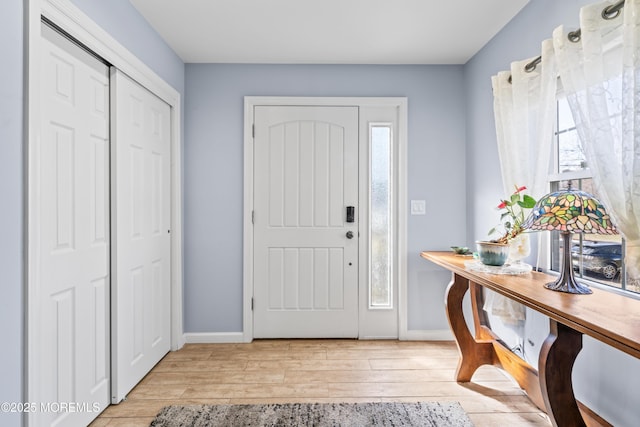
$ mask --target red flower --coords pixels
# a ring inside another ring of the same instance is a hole
[[[521,233],[525,231],[522,227],[527,215],[528,211],[535,206],[536,200],[523,192],[528,188],[525,186],[520,186],[514,185],[515,191],[507,200],[500,200],[500,204],[495,208],[501,212],[499,228],[500,227],[504,230],[504,234],[497,241],[501,243],[507,243]],[[499,230],[496,226],[488,233],[490,235]]]

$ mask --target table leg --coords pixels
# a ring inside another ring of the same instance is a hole
[[[492,333],[487,315],[484,309],[484,299],[483,290],[481,286],[471,281],[469,283],[470,290],[471,304],[474,321],[475,336],[476,340],[495,340],[496,336]]]
[[[542,346],[539,358],[539,374],[542,393],[547,412],[554,426],[586,426],[575,399],[572,384],[572,369],[576,358],[582,347],[582,334],[562,324],[550,319],[550,333]]]
[[[448,286],[446,293],[445,303],[447,315],[452,332],[455,338],[460,354],[460,358],[456,372],[456,381],[461,382],[466,382],[470,381],[473,374],[480,366],[487,364],[494,364],[496,360],[495,352],[491,341],[476,341],[470,332],[465,321],[462,308],[464,295],[469,288],[469,280],[454,273],[452,282]]]

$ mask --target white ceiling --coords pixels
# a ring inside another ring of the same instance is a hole
[[[133,4],[185,63],[311,63],[372,64],[464,64],[527,4],[529,0],[129,0]]]

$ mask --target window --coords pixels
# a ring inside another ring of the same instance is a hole
[[[392,129],[390,124],[371,124],[370,129],[370,253],[370,271],[369,308],[393,308],[392,293],[392,244],[393,240],[391,211],[392,207],[392,190],[393,186],[391,169],[392,159]]]
[[[563,248],[559,232],[551,232],[551,270],[558,271],[564,250],[571,250],[574,268],[577,277],[604,285],[635,293],[640,293],[640,283],[633,283],[626,277],[624,262],[624,240],[618,235],[611,236],[582,234],[578,233],[574,234],[571,248]],[[557,127],[554,140],[554,173],[551,178],[551,190],[555,191],[569,188],[580,189],[599,197],[594,187],[586,159],[580,145],[577,130],[566,98],[559,98],[557,105]]]

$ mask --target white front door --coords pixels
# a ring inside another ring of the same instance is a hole
[[[40,139],[34,148],[39,155],[34,186],[39,190],[35,205],[29,208],[38,217],[32,240],[38,242],[36,290],[31,296],[29,307],[38,321],[30,338],[29,357],[34,361],[30,384],[34,385],[29,395],[37,407],[30,407],[29,424],[36,426],[87,426],[109,403],[110,382],[109,369],[109,290],[110,283],[109,192],[109,76],[108,67],[45,24],[42,28],[40,89],[41,115]],[[65,409],[64,404],[74,404],[74,409]]]
[[[254,110],[255,135],[254,148],[254,338],[319,337],[358,337],[358,107],[306,106],[256,106]],[[353,221],[347,221],[347,207],[353,207]]]
[[[117,404],[170,349],[170,171],[170,106],[118,70],[113,69],[111,83],[112,105],[112,160],[114,164],[112,178],[112,231],[114,251],[112,257],[112,347],[113,369],[112,401]]]

